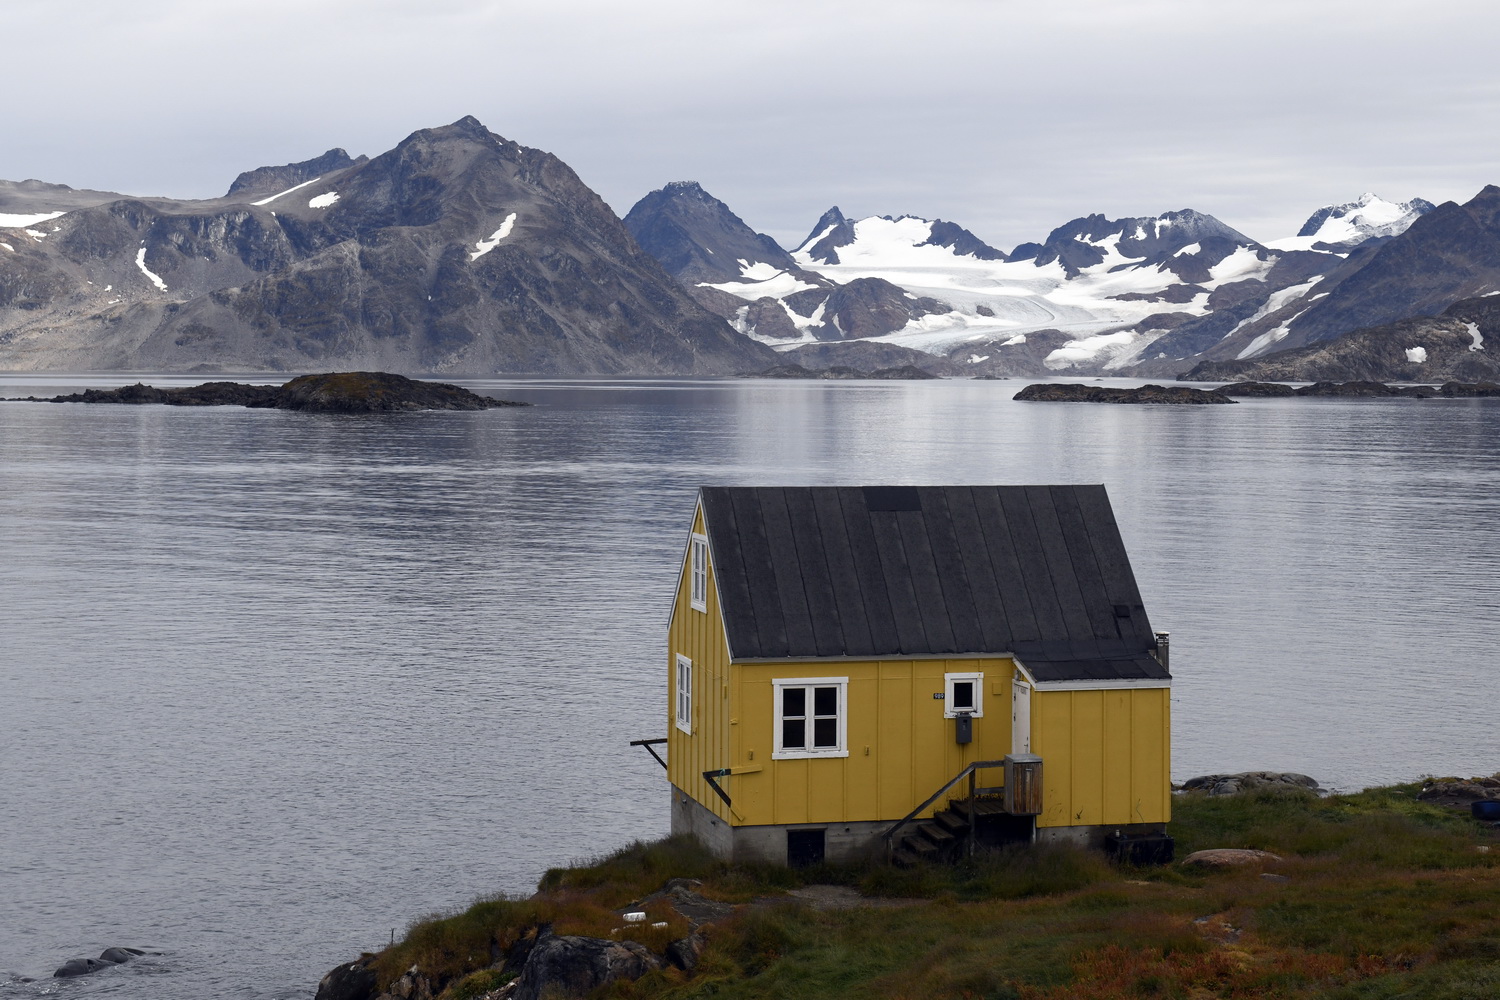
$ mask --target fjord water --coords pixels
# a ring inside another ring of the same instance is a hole
[[[1261,768],[1299,770],[1340,788],[1497,768],[1500,628],[1500,400],[1255,400],[1219,408],[1014,403],[1019,382],[815,383],[724,380],[467,381],[470,389],[539,405],[487,412],[346,416],[226,409],[0,403],[0,997],[307,998],[331,965],[382,945],[413,918],[496,892],[528,893],[544,869],[666,831],[663,772],[629,740],[666,735],[664,624],[697,484],[1105,482],[1155,627],[1172,631],[1174,776]],[[164,953],[80,980],[21,982],[116,944]],[[0,396],[45,395],[132,379],[1,376]],[[202,379],[154,376],[157,386]]]

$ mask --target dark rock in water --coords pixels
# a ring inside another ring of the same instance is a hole
[[[476,410],[529,404],[482,397],[456,385],[420,381],[384,372],[349,372],[300,376],[280,387],[250,385],[226,381],[205,383],[193,387],[161,389],[139,383],[112,390],[91,390],[41,400],[30,396],[27,401],[72,402],[99,404],[160,404],[182,406],[238,405],[253,408],[273,408],[319,412],[358,413],[440,409],[453,410]]]
[[[1438,390],[1438,395],[1451,398],[1486,397],[1500,397],[1500,384],[1486,381],[1474,383],[1446,382]]]
[[[102,969],[111,967],[119,963],[103,961],[91,958],[75,958],[67,961],[53,973],[54,978],[70,978],[90,974]]]
[[[1227,384],[1217,387],[1214,391],[1227,396],[1250,397],[1281,397],[1294,395],[1296,390],[1291,386],[1279,383],[1251,381]]]
[[[869,374],[867,378],[879,380],[928,380],[941,378],[938,376],[910,364],[892,368],[880,369]]]
[[[581,997],[607,984],[620,980],[634,980],[661,967],[661,960],[644,946],[634,942],[571,936],[554,936],[549,931],[537,940],[520,975],[512,1000],[540,1000],[542,996]]]
[[[1345,382],[1321,381],[1294,390],[1297,396],[1374,397],[1383,397],[1409,395],[1412,394],[1379,382],[1367,380],[1354,380]]]
[[[448,410],[478,410],[517,404],[480,396],[456,385],[418,381],[384,372],[348,372],[307,375],[292,380],[280,388],[275,404],[276,408],[318,412],[354,413],[441,409]]]
[[[809,369],[799,364],[790,364],[775,366],[760,372],[746,374],[741,377],[791,379],[816,379],[822,376],[820,371]]]
[[[54,972],[53,978],[71,978],[86,975],[127,962],[134,958],[155,953],[149,953],[140,949],[120,947],[107,948],[98,958],[74,958],[66,962]]]
[[[787,364],[744,376],[759,378],[844,380],[863,379],[890,380],[918,380],[933,379],[942,377],[910,365],[883,369],[872,372],[864,372],[850,367],[837,365],[822,369],[810,369],[798,364]]]
[[[372,1000],[377,994],[377,980],[375,972],[367,963],[372,956],[367,956],[356,962],[340,965],[326,974],[320,982],[314,1000]]]
[[[1233,399],[1219,392],[1179,386],[1167,387],[1151,384],[1129,389],[1067,383],[1037,383],[1025,387],[1012,398],[1017,400],[1034,401],[1087,402],[1139,404],[1216,404],[1235,403]]]

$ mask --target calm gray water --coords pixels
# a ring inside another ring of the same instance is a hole
[[[1173,631],[1174,775],[1259,768],[1300,770],[1343,789],[1440,773],[1485,774],[1499,770],[1500,638],[1500,400],[1252,400],[1233,407],[1147,407],[1014,403],[1019,382],[467,381],[476,390],[540,404],[523,410],[346,417],[238,409],[1,404],[0,415],[0,998],[103,995],[160,1000],[310,997],[322,972],[427,913],[459,907],[482,893],[529,891],[545,868],[666,832],[663,772],[628,740],[666,734],[663,627],[696,484],[1106,482],[1155,626]],[[145,946],[165,954],[79,981],[19,982],[111,945]],[[135,379],[0,375],[0,396],[47,394]],[[155,375],[157,385],[201,382]]]

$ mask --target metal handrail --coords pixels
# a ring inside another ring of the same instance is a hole
[[[896,833],[909,822],[923,812],[955,785],[966,777],[972,776],[979,768],[1004,767],[1004,760],[996,761],[976,761],[969,764],[912,811],[886,831],[883,836],[886,842],[887,856],[891,855],[894,849],[894,838]],[[973,823],[971,815],[971,837]]]
[[[665,744],[669,742],[668,738],[658,738],[652,739],[630,741],[630,746],[643,746],[661,765],[664,769],[668,769],[667,761],[660,756],[653,747],[656,745]]]

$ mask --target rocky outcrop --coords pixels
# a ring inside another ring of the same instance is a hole
[[[1229,774],[1204,775],[1189,779],[1180,786],[1182,791],[1200,791],[1212,796],[1229,795],[1250,790],[1268,788],[1319,790],[1319,784],[1315,779],[1303,774],[1288,772],[1271,772],[1258,771]]]
[[[1024,388],[1012,398],[1025,401],[1080,402],[1134,404],[1183,404],[1190,405],[1235,403],[1229,396],[1212,391],[1179,386],[1163,386],[1150,384],[1134,388],[1120,388],[1072,383],[1035,383]]]
[[[335,967],[320,982],[315,996],[320,1000],[367,1000],[375,995],[377,987],[376,975],[369,963],[374,956],[367,953],[358,961]]]
[[[530,404],[480,396],[457,385],[413,380],[399,375],[381,372],[344,372],[300,376],[279,387],[227,382],[211,382],[192,387],[163,389],[139,383],[111,390],[88,389],[83,392],[42,399],[27,396],[24,401],[102,404],[201,406],[237,405],[252,408],[274,408],[309,412],[360,413],[426,410],[477,410]]]
[[[1293,396],[1295,392],[1292,386],[1278,383],[1251,381],[1244,381],[1217,387],[1214,391],[1226,396],[1247,397],[1278,397]]]
[[[1453,777],[1432,778],[1425,781],[1418,795],[1418,800],[1467,809],[1475,802],[1500,800],[1500,775],[1464,779]]]
[[[643,945],[632,941],[618,941],[572,936],[555,936],[548,931],[538,937],[519,979],[513,997],[517,1000],[540,1000],[544,997],[569,998],[582,997],[603,986],[619,980],[633,980],[662,966],[662,960]]]

